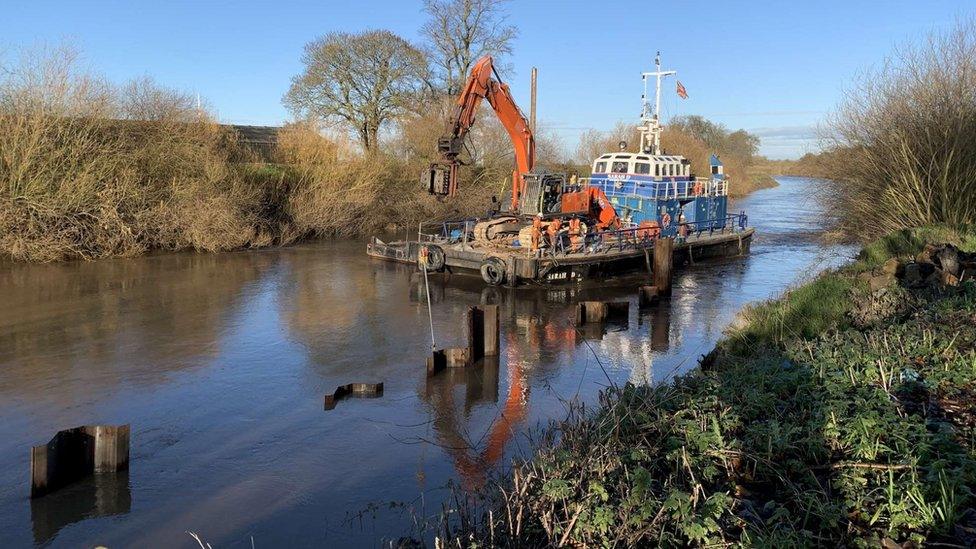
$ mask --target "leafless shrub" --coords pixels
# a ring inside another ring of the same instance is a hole
[[[825,155],[825,173],[833,182],[825,197],[831,205],[832,220],[850,234],[868,238],[903,228],[936,223],[959,225],[976,222],[976,23],[970,20],[959,24],[947,33],[930,35],[922,44],[902,47],[877,70],[867,73],[847,95],[846,102],[831,120],[831,144],[837,154]]]
[[[227,161],[230,144],[223,130],[203,114],[196,111],[188,97],[143,80],[118,89],[78,69],[76,54],[66,47],[25,53],[0,76],[0,253],[22,260],[42,261],[138,254],[153,249],[227,249],[248,245],[256,222],[247,210],[254,190],[243,185]]]
[[[288,209],[297,231],[311,235],[346,235],[359,234],[373,222],[371,210],[379,198],[387,167],[382,156],[363,156],[342,132],[328,138],[312,124],[302,123],[287,127],[280,132],[278,150],[280,164],[286,167],[289,183]]]

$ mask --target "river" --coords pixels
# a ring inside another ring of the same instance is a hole
[[[744,304],[776,295],[789,286],[851,256],[850,248],[822,246],[818,234],[819,206],[810,197],[817,181],[783,177],[778,187],[754,192],[731,208],[745,211],[758,232],[749,256],[691,266],[675,274],[673,298],[647,311],[637,311],[635,282],[600,288],[505,291],[462,280],[432,283],[434,330],[440,346],[461,345],[465,308],[483,302],[501,304],[501,358],[480,368],[447,372],[427,381],[424,366],[430,339],[424,290],[409,267],[366,259],[363,242],[320,242],[280,249],[220,254],[175,254],[84,263],[0,265],[0,544],[4,546],[196,546],[187,530],[218,547],[332,546],[376,546],[411,532],[414,516],[437,513],[452,481],[465,489],[480,486],[489,472],[532,449],[527,434],[546,421],[564,416],[568,401],[592,402],[608,383],[660,383],[695,366]],[[29,500],[28,447],[46,442],[57,430],[91,423],[132,424],[130,472],[95,477],[39,499]],[[629,321],[577,333],[571,324],[573,302],[581,298],[630,299]],[[323,395],[349,382],[384,382],[381,398],[342,400],[334,410],[323,411]]]

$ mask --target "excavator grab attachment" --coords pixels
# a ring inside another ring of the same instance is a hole
[[[426,188],[428,193],[438,196],[452,196],[456,193],[457,175],[457,164],[434,163],[421,175],[421,184]]]

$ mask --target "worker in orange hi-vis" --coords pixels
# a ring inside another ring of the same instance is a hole
[[[571,252],[579,252],[582,248],[582,232],[581,221],[577,218],[571,218],[568,224],[568,233],[570,238],[571,248]]]
[[[681,237],[687,237],[690,231],[690,227],[683,212],[679,216],[679,227],[678,232]]]
[[[558,240],[559,234],[561,227],[561,221],[558,219],[553,219],[548,226],[547,230],[549,243],[552,251],[555,251]]]
[[[532,224],[531,237],[531,251],[534,253],[538,252],[541,245],[541,240],[543,231],[542,214],[540,213],[534,217]]]

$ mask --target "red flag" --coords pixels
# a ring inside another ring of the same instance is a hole
[[[680,81],[677,81],[677,95],[683,99],[687,99],[688,97],[687,91]]]

